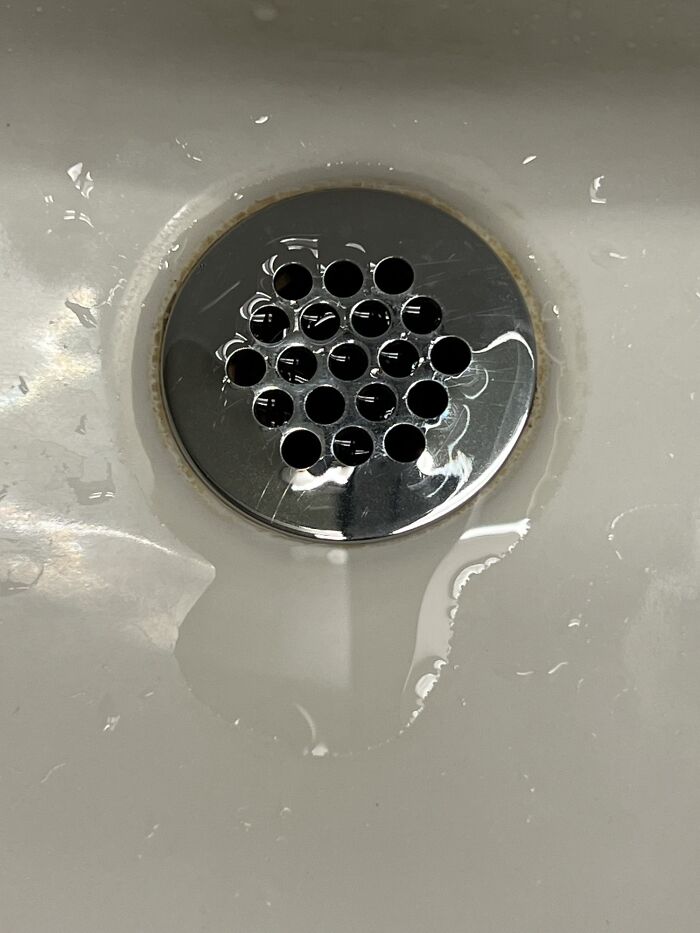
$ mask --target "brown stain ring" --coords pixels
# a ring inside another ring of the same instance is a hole
[[[259,211],[276,203],[298,195],[327,190],[355,188],[397,193],[429,205],[447,213],[475,233],[491,247],[504,264],[515,281],[528,309],[532,322],[537,354],[535,391],[528,419],[514,447],[500,470],[469,500],[459,509],[412,533],[430,530],[433,525],[447,522],[460,512],[472,506],[484,493],[492,491],[510,472],[529,444],[542,413],[544,389],[549,378],[549,358],[545,349],[544,330],[538,305],[530,286],[514,258],[491,233],[446,202],[424,191],[394,183],[347,180],[335,180],[327,183],[303,186],[260,199],[233,217],[208,236],[175,285],[155,326],[154,331],[150,384],[155,413],[162,439],[175,458],[181,472],[192,486],[212,504],[217,503],[236,515],[244,518],[260,530],[261,525],[242,511],[227,503],[211,489],[190,464],[178,443],[163,396],[162,375],[162,355],[166,329],[176,298],[187,279],[212,246],[231,230]],[[383,543],[379,540],[367,542],[346,542],[354,545]],[[279,529],[281,533],[294,536],[290,532]],[[338,546],[338,542],[331,542],[333,546]],[[319,539],[319,543],[329,543]]]

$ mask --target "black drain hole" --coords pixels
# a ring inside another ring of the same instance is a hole
[[[342,416],[345,410],[345,399],[339,391],[331,386],[319,386],[311,391],[306,399],[305,407],[308,417],[317,424],[325,425],[337,422]]]
[[[302,470],[311,468],[320,459],[322,451],[322,444],[317,435],[307,429],[298,429],[290,432],[283,438],[280,449],[282,458],[287,465],[295,469]]]
[[[338,461],[347,466],[357,466],[365,462],[371,457],[373,450],[373,441],[371,435],[365,430],[359,427],[353,426],[342,429],[336,434],[332,446],[334,455]]]
[[[308,382],[315,374],[317,367],[317,362],[313,352],[309,348],[301,346],[290,346],[281,352],[277,361],[277,368],[280,375],[288,382],[294,384],[302,384]]]
[[[420,360],[420,355],[416,347],[407,340],[395,340],[389,342],[382,347],[378,355],[379,364],[383,371],[393,378],[404,378],[412,375]]]
[[[298,263],[288,263],[281,267],[275,274],[273,280],[273,286],[277,294],[281,297],[288,300],[294,300],[302,298],[310,293],[313,283],[313,279],[309,270],[304,266]]]
[[[356,407],[361,416],[372,422],[389,420],[397,408],[397,398],[391,388],[381,383],[371,383],[360,389],[356,397]]]
[[[380,261],[374,271],[374,280],[377,287],[383,292],[389,294],[401,294],[410,288],[414,280],[414,272],[412,266],[404,259],[397,257],[390,257]]]
[[[388,430],[384,439],[384,447],[388,456],[397,462],[406,463],[416,461],[425,450],[425,439],[421,429],[409,424],[398,424]]]
[[[436,301],[427,297],[416,297],[409,300],[404,306],[402,313],[402,320],[407,329],[416,334],[426,335],[434,331],[442,321],[442,310]]]
[[[389,308],[382,302],[375,300],[365,300],[355,306],[350,316],[351,325],[358,335],[367,338],[376,338],[382,336],[389,328],[391,324],[391,314]]]
[[[339,298],[346,298],[356,294],[362,288],[364,277],[361,269],[354,263],[348,260],[340,260],[332,263],[324,272],[324,287],[333,295]]]
[[[441,338],[434,343],[430,350],[430,361],[434,369],[443,375],[452,376],[460,375],[468,368],[472,356],[470,346],[462,339],[455,336],[447,336]]]
[[[240,387],[248,387],[259,383],[264,377],[266,370],[266,363],[264,357],[256,350],[249,348],[242,348],[237,350],[232,354],[227,363],[227,375],[231,382]]]
[[[302,332],[310,339],[316,342],[324,342],[335,336],[339,329],[341,321],[339,312],[331,305],[320,302],[311,305],[303,311],[300,317],[300,324]]]
[[[254,416],[261,425],[271,428],[282,426],[290,420],[293,414],[294,408],[293,400],[288,393],[280,389],[269,389],[261,392],[255,400],[253,407]]]
[[[360,378],[366,371],[368,367],[368,358],[366,352],[358,343],[345,343],[339,345],[332,350],[328,358],[328,366],[331,373],[339,379],[345,381],[350,381]]]
[[[437,382],[430,380],[425,380],[414,384],[408,391],[406,400],[408,408],[414,415],[427,420],[435,419],[442,415],[448,407],[449,399],[448,393],[444,386]]]
[[[286,335],[290,327],[289,317],[283,309],[271,305],[254,310],[250,317],[250,329],[254,338],[265,344],[272,344],[280,342]]]

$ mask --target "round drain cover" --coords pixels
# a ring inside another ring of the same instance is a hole
[[[194,267],[172,302],[162,350],[162,388],[167,411],[180,447],[198,473],[228,503],[281,530],[328,540],[364,540],[382,538],[423,526],[464,504],[502,467],[526,424],[537,383],[535,338],[527,306],[513,276],[491,246],[455,216],[423,200],[394,192],[357,187],[306,192],[274,202],[247,216],[215,242]]]

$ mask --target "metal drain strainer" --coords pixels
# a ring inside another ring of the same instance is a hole
[[[362,540],[386,537],[417,528],[452,511],[473,496],[501,467],[525,426],[533,401],[536,377],[535,341],[528,309],[515,280],[491,246],[453,215],[424,201],[398,193],[365,188],[345,188],[302,193],[268,205],[242,220],[209,248],[174,297],[165,333],[162,357],[162,388],[171,423],[181,448],[203,479],[227,501],[257,519],[287,531],[330,540]]]

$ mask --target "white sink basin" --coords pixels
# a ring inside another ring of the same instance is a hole
[[[700,9],[684,3],[370,2],[124,2],[111,7],[80,1],[70,4],[9,3],[0,14],[0,285],[0,529],[0,928],[17,933],[285,931],[496,933],[695,933],[699,913],[696,813],[700,804],[698,405],[700,136],[698,110]],[[528,281],[540,332],[542,375],[534,423],[503,476],[473,503],[444,522],[399,540],[347,548],[295,539],[255,525],[218,503],[185,473],[154,401],[156,337],[173,288],[213,234],[263,198],[301,188],[353,181],[423,192],[451,205],[498,241]]]

